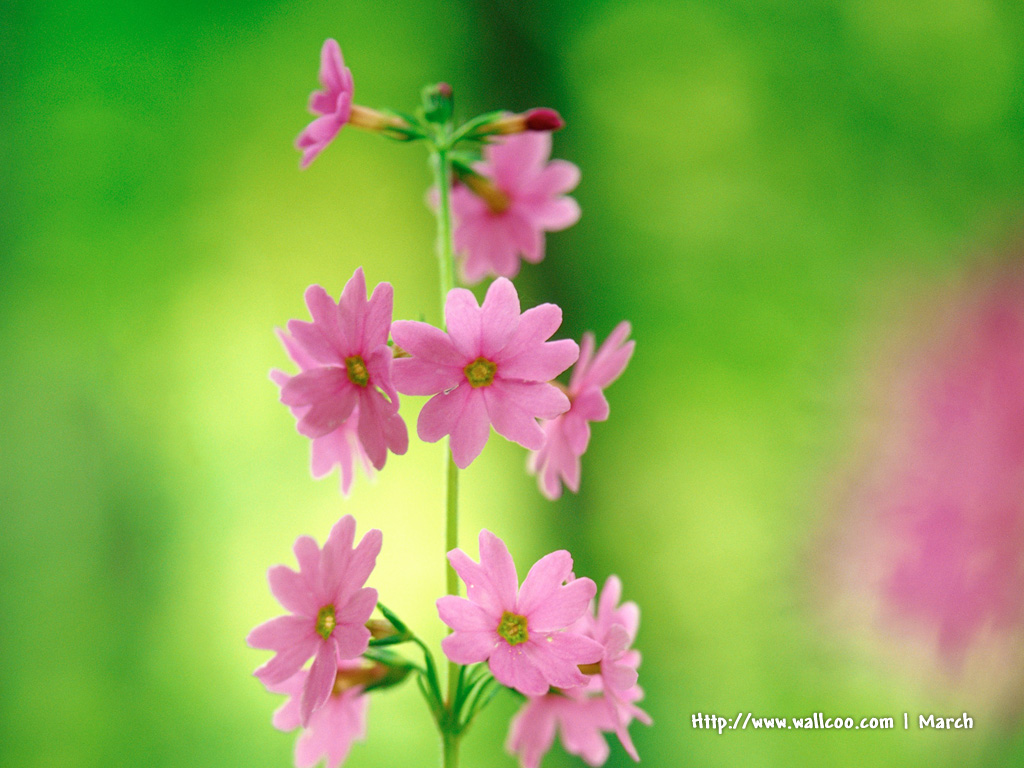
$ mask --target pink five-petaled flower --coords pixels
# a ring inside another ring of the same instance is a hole
[[[422,408],[416,428],[421,439],[431,443],[450,433],[452,456],[457,466],[463,470],[479,455],[488,439],[491,424],[499,434],[529,449],[540,449],[544,435],[535,418],[552,418],[567,409],[570,402],[558,388],[547,383],[573,363],[579,354],[576,343],[570,340],[546,341],[561,324],[561,310],[554,304],[543,304],[521,313],[517,292],[510,281],[501,277],[490,286],[480,307],[470,290],[454,288],[448,295],[445,309],[448,333],[422,322],[396,321],[391,328],[395,343],[412,356],[394,360],[395,385],[405,395],[434,395]]]
[[[381,532],[375,529],[368,532],[353,550],[355,520],[347,514],[332,529],[321,552],[313,538],[303,536],[296,540],[293,550],[301,570],[296,572],[285,566],[273,566],[267,574],[273,596],[292,614],[273,619],[257,627],[248,635],[247,642],[252,647],[276,651],[276,656],[256,670],[255,675],[268,687],[279,685],[298,672],[309,658],[316,655],[303,688],[300,705],[300,720],[303,725],[309,725],[311,714],[326,702],[334,686],[339,660],[354,659],[366,650],[371,635],[365,625],[376,605],[377,591],[363,586],[373,568],[381,546]]]
[[[295,764],[297,768],[310,768],[326,758],[328,768],[338,768],[346,758],[353,742],[366,738],[366,715],[369,702],[362,685],[349,685],[346,675],[351,673],[359,674],[364,665],[357,661],[339,661],[336,682],[326,703],[312,714],[306,728],[297,741],[295,747]],[[286,694],[291,697],[273,714],[273,725],[280,730],[289,731],[301,727],[300,700],[310,670],[301,670],[282,683],[268,687],[271,692]]]
[[[295,145],[302,153],[300,168],[307,168],[317,156],[335,137],[350,118],[354,88],[351,71],[344,64],[339,44],[333,39],[327,39],[322,46],[319,79],[324,89],[312,92],[309,103],[309,111],[318,116],[297,137]]]
[[[465,280],[473,284],[489,274],[513,278],[520,269],[520,255],[532,264],[541,261],[544,255],[544,232],[562,230],[576,223],[581,211],[575,200],[564,195],[579,183],[579,169],[574,164],[561,160],[547,162],[551,149],[551,134],[546,132],[527,132],[509,136],[483,147],[483,161],[474,165],[474,170],[481,176],[464,179],[466,183],[453,187],[451,201],[455,219],[454,248],[463,258],[461,266]]]
[[[573,370],[568,388],[568,395],[571,405],[568,411],[541,425],[545,435],[544,444],[539,450],[531,453],[528,460],[528,470],[537,473],[539,489],[549,500],[561,497],[563,481],[574,492],[578,492],[581,468],[580,458],[587,448],[590,436],[589,422],[607,420],[610,409],[603,392],[624,370],[633,353],[635,341],[626,341],[630,333],[630,324],[624,320],[614,330],[594,355],[595,338],[592,333],[584,333],[579,359]]]
[[[297,431],[314,440],[314,473],[325,474],[334,462],[342,464],[344,484],[345,467],[352,464],[351,436],[357,436],[361,449],[378,470],[384,466],[389,448],[394,454],[404,454],[408,446],[408,436],[404,422],[398,414],[398,397],[391,380],[392,353],[387,343],[392,311],[392,286],[388,283],[378,284],[367,302],[364,273],[359,267],[346,285],[337,306],[321,286],[315,285],[307,289],[304,297],[314,322],[288,321],[290,337],[280,334],[289,353],[302,370],[291,378],[279,372],[271,376],[281,387],[281,401],[290,407],[298,418]],[[358,407],[357,422],[347,425]],[[315,441],[327,438],[319,447]]]
[[[572,687],[587,684],[587,679],[578,665],[599,662],[604,650],[597,641],[566,629],[582,616],[597,587],[591,579],[572,577],[572,557],[564,549],[547,555],[531,568],[520,590],[515,565],[504,543],[488,530],[482,530],[479,536],[480,563],[473,562],[460,548],[450,551],[447,555],[452,566],[466,584],[468,599],[450,595],[437,600],[440,618],[455,631],[442,641],[442,648],[449,659],[459,665],[488,661],[491,673],[502,684],[532,696],[544,694],[549,686]]]

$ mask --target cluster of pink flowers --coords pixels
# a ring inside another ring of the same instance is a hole
[[[449,659],[462,665],[486,661],[497,681],[526,695],[528,700],[513,721],[506,748],[519,756],[524,768],[535,768],[552,745],[556,729],[560,725],[564,744],[568,752],[582,756],[590,765],[602,765],[610,753],[602,732],[615,732],[631,757],[640,760],[626,728],[634,718],[650,725],[651,719],[634,704],[644,696],[636,681],[640,654],[631,648],[639,623],[639,610],[633,602],[618,606],[622,585],[615,576],[608,578],[595,614],[593,602],[597,587],[592,580],[573,576],[571,555],[563,550],[549,554],[533,565],[519,588],[516,569],[505,543],[485,529],[479,536],[480,562],[475,562],[459,549],[452,550],[447,557],[467,587],[467,598],[446,595],[437,601],[440,617],[453,631],[441,644]]]
[[[389,453],[406,454],[409,438],[398,395],[430,397],[419,412],[416,432],[427,443],[446,437],[454,464],[464,470],[481,454],[493,430],[530,451],[528,466],[547,497],[557,499],[564,485],[577,492],[591,422],[606,420],[609,409],[603,391],[623,372],[633,352],[629,323],[622,322],[595,353],[595,338],[550,340],[562,323],[562,309],[550,303],[523,310],[512,279],[524,260],[535,264],[544,257],[544,233],[572,226],[581,213],[568,193],[579,183],[579,168],[563,160],[550,161],[551,133],[564,125],[554,110],[537,109],[519,114],[491,113],[466,124],[455,134],[482,149],[479,162],[457,162],[449,200],[455,224],[451,243],[464,281],[473,282],[495,275],[481,304],[466,288],[452,288],[446,296],[443,329],[422,322],[393,320],[393,288],[388,282],[377,284],[369,297],[362,267],[355,270],[336,302],[319,284],[304,293],[311,321],[292,320],[278,334],[298,372],[270,371],[300,433],[311,440],[313,476],[323,477],[339,466],[342,494],[350,494],[357,464],[369,475],[384,468]],[[254,628],[246,642],[275,654],[254,672],[269,691],[289,696],[272,721],[281,730],[303,729],[294,749],[296,766],[341,765],[354,742],[365,737],[369,691],[399,683],[414,669],[440,729],[464,728],[476,713],[477,700],[465,715],[452,699],[497,682],[528,698],[511,727],[507,747],[528,768],[538,765],[560,727],[566,750],[597,766],[610,754],[604,733],[615,733],[631,757],[639,760],[627,729],[632,720],[651,721],[636,704],[644,696],[637,684],[638,653],[631,648],[640,618],[635,603],[620,604],[621,584],[611,576],[595,608],[596,583],[574,575],[571,555],[562,549],[535,563],[521,585],[508,547],[487,529],[479,534],[479,563],[457,548],[448,552],[449,563],[466,585],[466,598],[451,594],[436,601],[439,617],[453,630],[441,644],[446,657],[457,665],[479,664],[472,682],[442,701],[430,652],[397,617],[377,602],[377,590],[365,586],[381,549],[382,532],[373,529],[355,544],[355,520],[347,514],[333,527],[322,549],[310,537],[300,537],[293,547],[299,570],[280,565],[267,572],[272,593],[288,613]],[[429,141],[436,131],[451,131],[452,88],[444,84],[426,90],[420,117],[380,112],[353,104],[354,82],[335,40],[324,42],[317,90],[308,105],[316,117],[295,141],[307,168],[347,124],[400,139]],[[424,650],[424,667],[406,664],[381,646],[414,641]],[[567,386],[555,380],[575,364]],[[443,142],[433,144],[439,166]],[[369,619],[378,608],[386,619]]]

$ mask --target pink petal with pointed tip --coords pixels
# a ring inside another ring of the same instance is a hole
[[[521,312],[519,298],[515,288],[511,282],[505,278],[499,278],[490,285],[480,311],[481,333],[481,356],[493,360],[513,336],[517,329]]]
[[[268,573],[268,579],[271,591],[274,596],[283,607],[291,613],[306,617],[314,617],[319,609],[315,602],[308,583],[300,574],[285,566],[280,565],[269,568]]]
[[[490,425],[483,396],[479,391],[470,391],[466,397],[465,406],[451,430],[450,446],[454,463],[461,469],[466,469],[482,451],[489,437]],[[461,386],[456,392],[470,388],[466,386]]]
[[[575,341],[567,339],[544,343],[527,350],[513,358],[501,360],[500,375],[504,378],[511,378],[531,381],[548,382],[553,380],[577,361],[579,349]]]
[[[481,339],[481,312],[472,293],[466,289],[456,288],[450,291],[447,298],[445,309],[446,325],[449,336],[459,353],[472,360],[480,355]]]
[[[490,631],[458,631],[442,639],[442,649],[448,659],[457,664],[470,664],[484,661],[490,656],[497,643],[498,637],[493,630]]]
[[[304,727],[308,724],[312,713],[326,702],[330,695],[334,684],[337,672],[337,660],[333,637],[321,643],[310,670],[302,695],[300,705],[300,721]]]
[[[456,631],[470,632],[475,631],[485,631],[494,632],[497,625],[497,619],[480,605],[470,600],[452,595],[448,595],[437,600],[436,604],[440,618],[447,626]]]
[[[498,384],[483,389],[483,398],[486,405],[488,418],[496,431],[504,437],[529,449],[536,450],[543,446],[544,434],[531,413],[523,409],[515,393],[507,390],[504,386]]]

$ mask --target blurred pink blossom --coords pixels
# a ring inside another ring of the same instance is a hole
[[[366,723],[369,697],[363,694],[363,685],[348,685],[347,674],[352,673],[358,674],[363,668],[361,661],[339,661],[335,683],[327,702],[313,713],[295,745],[295,768],[311,768],[325,758],[328,768],[338,768],[345,760],[353,743],[366,738]],[[289,731],[301,727],[300,701],[310,670],[302,670],[280,684],[267,687],[271,692],[285,694],[291,697],[273,714],[273,725],[280,730]]]
[[[452,189],[451,203],[455,220],[454,241],[455,251],[462,257],[461,268],[466,282],[474,284],[490,274],[511,278],[518,274],[521,257],[535,264],[544,258],[544,232],[563,230],[577,222],[580,216],[579,205],[567,193],[576,187],[580,176],[578,166],[563,160],[548,161],[551,149],[551,133],[526,131],[496,140],[483,148],[483,161],[475,164],[472,169],[480,176],[468,178]]]
[[[848,518],[841,529],[840,570],[855,594],[864,590],[888,631],[930,646],[949,671],[959,675],[970,658],[987,666],[1001,650],[1019,642],[1024,616],[1024,281],[1017,274],[1001,274],[971,283],[937,309],[934,318],[914,335],[885,391],[881,426],[869,445],[869,457],[853,484]],[[1005,664],[992,677],[1005,679],[1013,673]]]

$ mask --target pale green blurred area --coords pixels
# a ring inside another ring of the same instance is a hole
[[[258,3],[215,0],[206,3],[24,2],[8,7],[0,36],[5,108],[0,118],[5,216],[0,231],[0,358],[5,374],[0,431],[0,762],[12,766],[290,766],[293,737],[269,726],[277,702],[250,674],[268,655],[244,647],[247,631],[280,611],[265,585],[268,566],[293,562],[290,545],[302,533],[322,539],[342,513],[384,531],[384,548],[370,584],[435,647],[443,632],[432,603],[443,590],[443,448],[418,442],[343,501],[336,478],[310,479],[307,440],[299,436],[266,371],[289,365],[272,329],[305,314],[301,292],[316,281],[336,295],[357,266],[395,286],[395,317],[436,320],[439,314],[424,152],[349,129],[303,174],[294,148],[324,37],[339,38],[362,105],[412,109],[421,86],[444,78],[455,86],[460,114],[553,105],[568,119],[554,152],[582,166],[580,224],[548,239],[548,258],[517,281],[525,306],[555,300],[566,312],[561,336],[606,335],[621,318],[632,320],[638,349],[628,372],[609,391],[612,419],[595,427],[580,495],[549,504],[523,470],[526,452],[496,436],[463,478],[461,543],[475,556],[477,530],[487,526],[507,541],[522,571],[547,551],[568,547],[582,576],[618,574],[643,611],[641,679],[655,726],[631,729],[645,765],[1019,765],[1024,758],[1019,715],[978,710],[973,732],[712,733],[691,729],[691,714],[896,716],[906,711],[958,714],[966,705],[956,682],[916,678],[824,629],[812,594],[816,541],[837,507],[833,486],[852,449],[875,350],[905,307],[970,268],[976,254],[1011,242],[1024,201],[1024,6],[1010,0],[623,3]],[[347,766],[433,765],[438,746],[413,685],[373,698],[367,742],[354,747]],[[516,701],[502,695],[474,726],[465,743],[465,766],[515,765],[500,749]],[[544,766],[583,764],[555,747]],[[410,428],[423,398],[402,400]],[[616,742],[608,766],[632,764]]]

